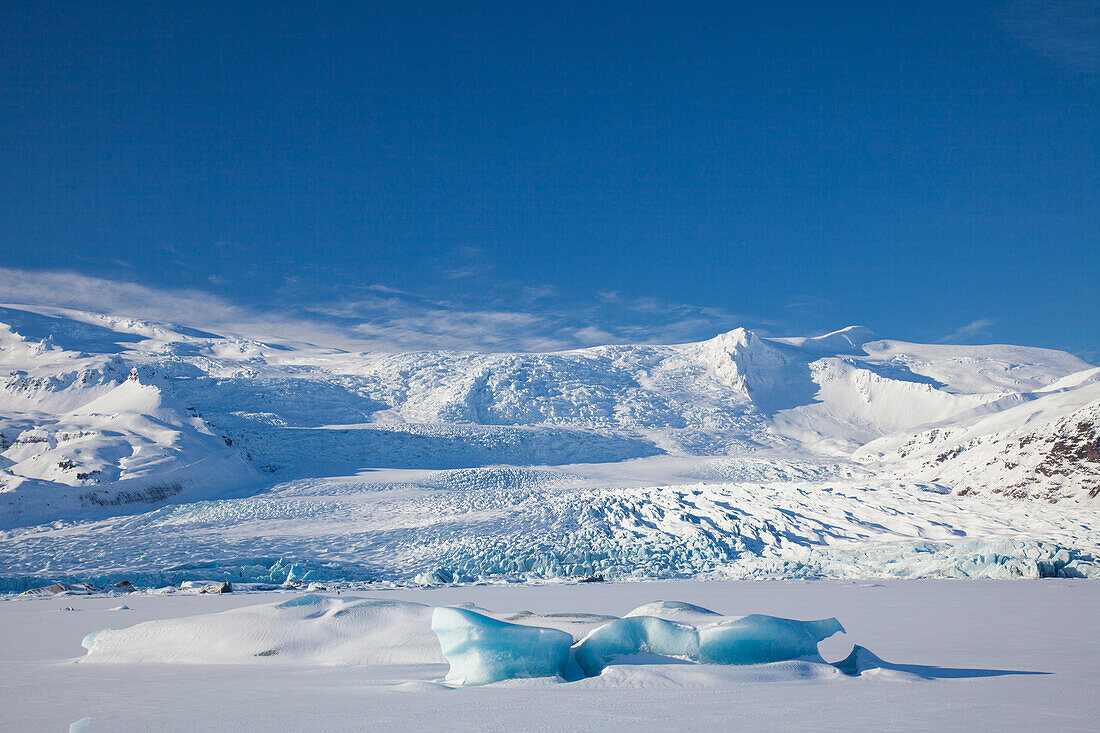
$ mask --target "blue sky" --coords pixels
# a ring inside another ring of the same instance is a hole
[[[703,338],[743,324],[775,335],[820,332],[859,322],[888,337],[919,341],[1010,342],[1066,349],[1100,361],[1100,2],[1070,2],[912,3],[327,3],[319,8],[222,3],[5,3],[0,10],[0,296],[124,310],[144,307],[200,321],[209,310],[276,314],[399,347],[558,348],[610,341],[676,341]]]

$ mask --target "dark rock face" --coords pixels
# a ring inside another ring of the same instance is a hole
[[[1100,497],[1100,405],[1093,402],[1059,419],[1035,425],[1021,423],[1019,427],[1028,429],[993,432],[968,438],[948,429],[933,429],[919,435],[898,449],[898,456],[904,458],[923,450],[926,456],[916,469],[934,482],[948,485],[961,495],[990,493],[1017,499],[1034,499],[1056,502],[1065,500],[1088,501]]]
[[[1086,489],[1090,498],[1096,498],[1100,493],[1100,429],[1094,421],[1082,420],[1072,427],[1068,426],[1050,442],[1046,452],[1048,457],[1034,470],[1044,476],[1060,475],[1069,476],[1079,474],[1082,482],[1082,487]]]
[[[60,583],[56,583],[51,585],[31,589],[24,592],[20,595],[51,595],[68,594],[85,595],[93,593],[101,592],[106,589],[90,583],[81,583],[73,585],[69,585]]]
[[[66,592],[69,590],[68,586],[58,583],[53,585],[32,589],[27,591],[22,595],[55,595]]]
[[[131,491],[117,491],[112,493],[105,491],[92,491],[80,495],[80,502],[82,507],[97,506],[119,506],[131,504],[157,504],[182,492],[184,487],[178,483],[165,483]]]

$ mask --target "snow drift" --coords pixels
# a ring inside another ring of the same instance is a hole
[[[257,661],[325,665],[352,665],[430,663],[443,662],[438,643],[429,626],[432,609],[422,604],[389,600],[357,598],[333,599],[312,594],[273,604],[266,604],[217,613],[144,623],[122,630],[104,630],[88,635],[82,642],[88,653],[83,661],[101,663],[237,664]]]

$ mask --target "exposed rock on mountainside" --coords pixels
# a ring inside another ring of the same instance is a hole
[[[1029,498],[1055,501],[1067,499],[1088,500],[1098,497],[1100,487],[1100,370],[1087,370],[1041,390],[1018,397],[1001,405],[1002,409],[986,411],[926,430],[908,438],[893,436],[873,442],[857,454],[880,456],[895,474],[940,483],[966,494],[998,494],[1015,498]]]

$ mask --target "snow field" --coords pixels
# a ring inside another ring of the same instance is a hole
[[[562,613],[571,619],[558,625],[575,639],[654,598],[681,598],[687,604],[726,611],[753,611],[782,618],[813,618],[836,614],[849,632],[820,642],[823,659],[848,661],[855,651],[858,678],[822,661],[804,660],[745,666],[703,665],[668,659],[621,659],[597,676],[562,685],[552,678],[514,680],[457,689],[439,682],[448,672],[447,663],[343,665],[300,663],[279,655],[248,658],[241,663],[93,663],[80,646],[80,639],[96,630],[133,628],[147,621],[180,620],[250,606],[262,599],[288,600],[301,595],[129,595],[122,611],[117,599],[87,596],[0,600],[0,645],[6,652],[0,671],[0,729],[60,730],[88,716],[91,731],[284,730],[362,730],[363,725],[461,730],[712,730],[719,728],[853,730],[925,730],[966,729],[1091,731],[1100,709],[1092,692],[1098,683],[1100,649],[1091,625],[1100,585],[1059,579],[1044,581],[726,582],[671,581],[543,586],[472,586],[376,592],[373,598],[432,606],[529,610],[492,614],[506,621],[533,616],[532,625],[552,628]],[[668,616],[697,626],[712,617]],[[852,640],[875,655],[853,649]],[[585,621],[580,609],[599,617]]]

